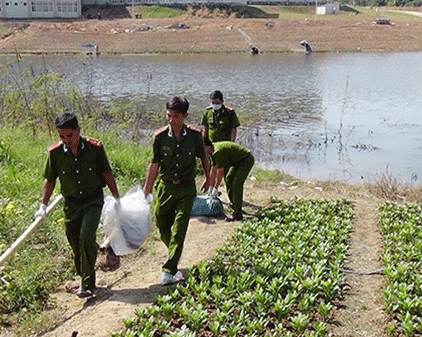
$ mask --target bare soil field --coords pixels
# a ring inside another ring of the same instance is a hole
[[[373,23],[377,16],[342,13],[336,20],[322,16],[310,15],[301,19],[284,20],[280,19],[203,18],[190,18],[186,16],[162,19],[99,19],[68,21],[26,21],[15,26],[19,27],[26,26],[22,29],[15,29],[12,34],[0,41],[0,53],[78,53],[87,52],[82,47],[83,43],[97,45],[101,54],[138,53],[249,53],[251,44],[257,47],[264,53],[281,52],[303,52],[304,48],[298,42],[305,38],[311,45],[314,52],[367,52],[422,51],[422,18],[409,15],[409,20],[395,21],[394,25]],[[2,25],[12,25],[12,22],[3,22]],[[186,29],[179,29],[180,23]]]
[[[2,336],[12,337],[21,336],[65,337],[71,335],[73,331],[78,331],[78,337],[105,337],[123,329],[123,319],[134,317],[136,308],[144,308],[154,303],[156,296],[165,292],[165,288],[159,284],[160,269],[166,258],[166,249],[158,238],[147,241],[139,253],[121,258],[121,268],[112,272],[104,272],[98,269],[97,284],[100,289],[94,297],[86,300],[66,292],[64,284],[62,291],[51,295],[51,309],[46,314],[43,331],[38,333],[27,331],[17,334],[16,331],[3,332]],[[345,268],[357,271],[372,271],[382,267],[380,256],[382,250],[381,237],[377,213],[378,206],[385,201],[375,189],[362,185],[353,186],[337,183],[288,183],[280,182],[268,184],[257,183],[249,180],[245,188],[245,208],[251,214],[269,202],[269,196],[275,196],[288,200],[298,197],[308,199],[325,198],[329,199],[346,198],[354,203],[355,217],[350,235],[348,258]],[[345,295],[336,309],[329,325],[330,336],[353,337],[351,336],[378,337],[388,336],[385,330],[390,320],[385,312],[382,291],[386,284],[383,274],[360,275],[354,274],[346,274],[343,288]],[[218,247],[222,246],[233,233],[239,222],[230,223],[217,219],[201,217],[191,219],[180,268],[187,277],[187,268],[202,261],[211,259]],[[227,202],[224,192],[222,198],[223,202]]]

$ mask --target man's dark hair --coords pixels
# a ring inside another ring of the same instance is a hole
[[[214,147],[212,141],[208,138],[204,138],[204,144],[205,146],[209,146],[212,147],[213,151],[214,149]]]
[[[210,95],[210,99],[221,99],[219,100],[223,101],[223,95],[221,91],[215,90],[217,91],[213,91]]]
[[[186,98],[174,96],[171,100],[166,103],[166,109],[169,110],[173,110],[180,113],[185,114],[188,112],[189,107],[189,103]]]
[[[75,130],[77,129],[79,125],[77,117],[74,114],[70,113],[65,113],[60,116],[56,118],[55,124],[57,128],[62,129],[71,129]]]

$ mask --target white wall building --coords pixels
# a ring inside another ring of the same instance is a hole
[[[114,5],[147,5],[192,4],[241,4],[241,5],[266,3],[298,5],[303,5],[308,4],[308,0],[0,0],[0,18],[13,18],[17,19],[22,18],[76,18],[81,17],[82,13],[81,6],[82,1],[84,5],[103,5],[107,4]],[[317,14],[339,14],[339,4],[335,3],[317,7]]]
[[[203,0],[84,0],[83,3],[85,5],[102,5],[106,4],[117,5],[132,5],[132,1],[134,5],[158,5],[185,4],[183,5],[192,4],[242,4],[246,6],[247,0],[221,0],[215,1]]]
[[[0,13],[0,17],[4,18],[76,18],[81,16],[81,0],[1,0]]]
[[[326,4],[322,6],[318,6],[317,8],[317,12],[316,13],[320,15],[335,14],[339,14],[340,10],[340,8],[339,3],[333,3],[331,4]]]

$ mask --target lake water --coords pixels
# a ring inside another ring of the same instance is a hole
[[[251,149],[259,167],[281,170],[303,180],[317,179],[322,180],[343,181],[351,183],[373,182],[387,172],[407,184],[420,185],[422,180],[422,115],[420,111],[422,104],[422,53],[389,53],[311,54],[287,54],[237,55],[169,55],[147,56],[102,56],[83,60],[76,58],[55,56],[46,58],[32,57],[25,60],[35,68],[45,66],[65,74],[67,79],[76,83],[82,92],[91,93],[105,100],[110,97],[140,97],[148,104],[147,108],[162,111],[164,120],[164,104],[172,95],[184,95],[191,101],[190,123],[199,124],[202,111],[208,104],[209,92],[220,89],[225,95],[225,103],[234,107],[241,119],[238,141]]]

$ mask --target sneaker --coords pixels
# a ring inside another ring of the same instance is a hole
[[[228,222],[239,221],[243,220],[243,215],[228,215],[225,220]]]
[[[173,279],[177,282],[183,281],[184,280],[184,276],[183,276],[182,272],[178,271],[177,272],[174,276],[173,274]]]
[[[169,274],[171,273],[167,273],[163,272],[160,276],[160,281],[162,285],[169,285],[177,283],[184,280],[183,274],[179,271],[174,275]]]
[[[93,291],[89,289],[86,289],[81,286],[81,288],[80,286],[76,292],[76,295],[80,298],[84,298],[91,297],[93,295]]]

